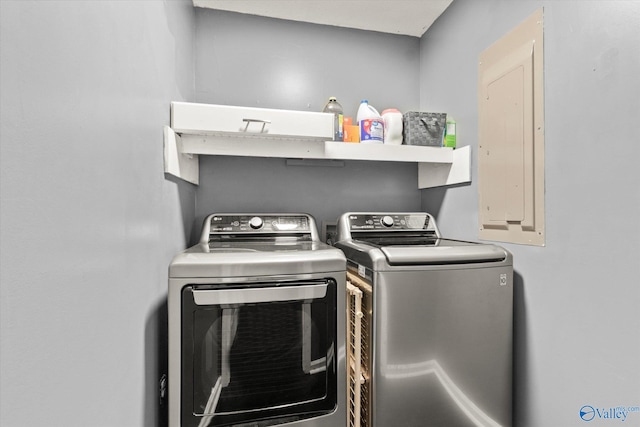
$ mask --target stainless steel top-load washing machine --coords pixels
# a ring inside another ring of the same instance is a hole
[[[342,251],[320,242],[314,218],[305,214],[212,214],[205,219],[200,242],[174,257],[169,269],[168,305],[169,309],[169,426],[176,427],[294,425],[308,427],[338,427],[346,425],[345,322],[345,294],[346,260]]]
[[[442,238],[433,217],[426,213],[405,213],[348,213],[338,218],[336,244],[347,255],[347,275],[348,301],[347,364],[349,387],[349,425],[383,427],[399,426],[416,427],[439,426],[512,426],[512,255],[498,246]]]

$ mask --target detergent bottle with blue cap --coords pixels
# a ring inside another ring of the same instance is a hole
[[[379,112],[369,104],[367,99],[361,101],[357,114],[357,120],[360,131],[360,143],[378,144],[382,144],[384,140],[384,122]]]

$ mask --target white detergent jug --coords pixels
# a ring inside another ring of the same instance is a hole
[[[395,145],[401,145],[403,142],[403,117],[401,112],[396,109],[387,109],[382,112],[382,116],[384,123],[384,144]]]
[[[375,108],[369,105],[367,100],[362,100],[357,113],[357,120],[360,131],[360,142],[365,143],[382,144],[384,140],[384,122],[381,116]]]

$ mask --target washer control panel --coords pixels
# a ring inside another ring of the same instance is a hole
[[[363,231],[381,231],[436,230],[435,224],[431,215],[424,213],[353,213],[348,215],[348,222],[349,230],[354,232]]]
[[[257,215],[249,214],[215,214],[209,216],[209,234],[228,234],[251,233],[275,233],[280,234],[293,233],[297,234],[304,233],[311,233],[312,227],[312,220],[308,215],[296,214],[289,215],[285,214],[261,214]]]

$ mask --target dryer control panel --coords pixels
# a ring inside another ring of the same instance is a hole
[[[213,233],[243,232],[254,233],[258,232],[262,233],[281,232],[309,232],[310,228],[309,222],[309,218],[304,216],[283,216],[279,215],[275,216],[269,215],[229,215],[214,215],[211,219],[211,225],[210,232]]]
[[[205,242],[209,240],[210,236],[217,235],[243,235],[248,237],[252,235],[259,236],[275,235],[282,236],[290,235],[295,236],[305,235],[311,240],[317,239],[317,232],[314,219],[309,215],[305,214],[211,214],[205,220],[201,241]]]

